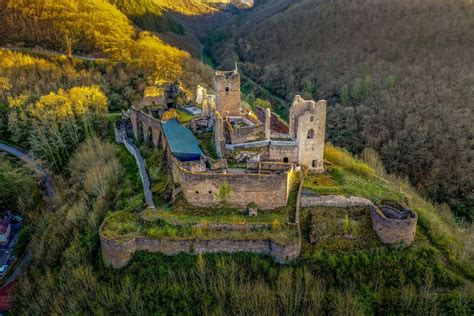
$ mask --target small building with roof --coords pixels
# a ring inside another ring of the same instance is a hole
[[[203,155],[203,153],[199,146],[199,142],[198,141],[190,129],[187,128],[182,125],[175,119],[170,120],[162,123],[163,131],[166,137],[170,150],[174,156],[178,159],[183,162],[200,160]]]

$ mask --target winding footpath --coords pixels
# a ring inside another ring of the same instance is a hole
[[[52,207],[52,200],[54,193],[54,188],[51,179],[48,174],[46,169],[36,160],[31,156],[24,152],[16,148],[6,144],[0,142],[0,150],[12,155],[22,160],[33,167],[36,173],[38,173],[42,178],[41,183],[45,190],[46,196],[48,200],[48,207]]]

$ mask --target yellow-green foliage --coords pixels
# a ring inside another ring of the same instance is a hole
[[[23,42],[34,45],[48,46],[57,49],[64,49],[70,53],[75,50],[84,51],[101,51],[112,57],[127,59],[128,50],[123,49],[129,47],[134,30],[127,18],[114,6],[104,0],[65,0],[61,1],[45,0],[7,0],[3,5],[5,11],[0,20],[4,27],[1,35],[3,42]]]
[[[333,146],[329,144],[326,144],[324,152],[324,158],[332,164],[340,166],[357,174],[362,175],[375,175],[375,171],[372,169],[365,163],[361,161],[354,158],[351,154],[344,150]]]
[[[185,33],[184,27],[173,19],[173,18],[164,12],[163,8],[158,5],[157,1],[151,0],[107,0],[111,3],[117,6],[117,8],[131,19],[135,25],[145,30],[157,32],[164,32],[171,31],[181,35]]]
[[[204,2],[213,3],[223,3],[230,2],[227,0],[212,0],[208,1],[196,0],[155,0],[155,3],[166,9],[179,12],[188,15],[196,15],[207,14],[217,11],[213,8]]]
[[[55,63],[51,61],[22,53],[0,49],[0,100],[6,101],[7,96],[15,96],[21,94],[26,94],[37,97],[44,93],[52,91],[56,91],[60,88],[66,86],[70,87],[72,86],[96,84],[100,82],[100,78],[92,72],[82,69],[75,69],[73,65],[67,62],[61,63]]]
[[[134,62],[143,68],[153,70],[156,81],[160,79],[165,80],[172,81],[180,79],[183,69],[184,61],[190,57],[189,54],[176,48],[166,44],[157,37],[148,32],[142,32],[139,37],[132,52]]]
[[[8,106],[10,111],[9,120],[9,129],[13,135],[29,132],[28,140],[31,147],[38,157],[45,159],[58,170],[68,160],[75,149],[84,139],[88,135],[93,133],[97,118],[107,111],[107,99],[101,90],[95,86],[89,87],[75,87],[69,90],[60,90],[41,97],[37,102],[32,102],[27,96],[21,96],[14,98],[9,98]]]

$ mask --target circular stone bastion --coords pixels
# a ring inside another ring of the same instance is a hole
[[[370,211],[373,228],[383,243],[388,244],[395,244],[402,243],[409,245],[413,242],[415,235],[418,216],[417,213],[406,207],[402,206],[396,208],[391,206],[381,205],[382,206],[370,205]]]

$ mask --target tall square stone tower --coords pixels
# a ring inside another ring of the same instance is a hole
[[[232,71],[217,71],[215,79],[215,87],[217,95],[217,102],[216,107],[223,117],[230,116],[241,116],[241,105],[240,82],[240,75],[236,67],[236,69]]]
[[[323,164],[324,158],[325,133],[326,119],[326,101],[322,100],[317,102],[305,100],[297,94],[290,109],[290,136],[298,142],[298,164],[307,166],[311,171],[318,172],[324,172]]]

